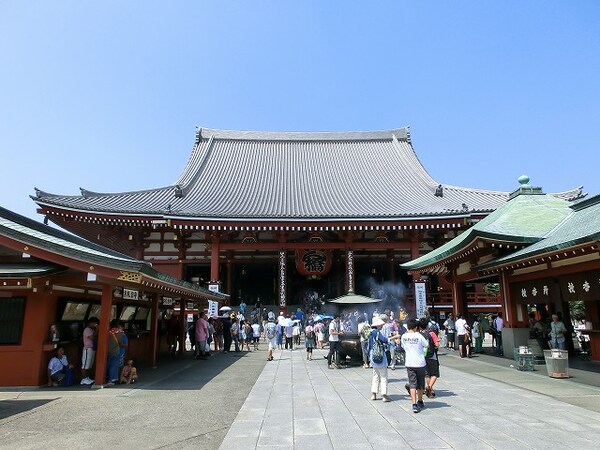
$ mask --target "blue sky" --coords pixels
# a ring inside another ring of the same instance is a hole
[[[145,1],[61,2],[6,0],[0,2],[0,152],[2,159],[0,206],[41,220],[30,197],[36,187],[49,192],[76,195],[80,187],[99,192],[120,192],[173,184],[186,163],[194,141],[196,126],[236,130],[317,131],[379,130],[411,125],[412,143],[423,165],[440,183],[511,192],[517,185],[518,176],[525,173],[547,192],[558,192],[582,185],[589,194],[599,194],[598,155],[600,141],[600,1],[380,1]]]

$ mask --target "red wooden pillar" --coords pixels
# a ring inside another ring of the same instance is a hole
[[[503,271],[500,276],[500,284],[504,316],[505,326],[512,327],[517,327],[517,307],[516,303],[510,294],[510,286],[508,282],[508,278]]]
[[[211,278],[210,283],[219,283],[219,268],[220,246],[220,241],[219,237],[217,233],[212,233],[211,250]]]
[[[98,325],[97,348],[96,356],[95,385],[102,385],[106,382],[107,366],[109,329],[109,325],[111,320],[111,316],[113,293],[112,285],[107,284],[103,284],[102,289],[100,324]]]
[[[156,360],[157,362],[158,340],[158,315],[159,311],[158,306],[158,294],[152,294],[151,313],[150,336],[149,361],[150,367],[155,368],[157,367]]]
[[[396,281],[395,262],[392,250],[388,250],[387,253],[389,268],[390,280],[393,285]]]
[[[464,283],[460,282],[452,282],[452,292],[453,312],[456,316],[457,313],[461,313],[465,318],[468,314],[467,307],[468,306],[465,293],[465,287]]]
[[[179,343],[179,348],[178,352],[179,356],[183,356],[185,351],[185,347],[187,323],[187,301],[183,297],[180,301],[180,306],[179,329],[179,335],[178,339]]]
[[[418,258],[420,256],[419,245],[419,236],[416,232],[411,238],[411,258],[414,259]]]
[[[234,292],[233,291],[233,251],[229,251],[227,254],[227,265],[226,292],[231,295],[232,300],[236,299],[241,303],[241,299],[237,299]]]

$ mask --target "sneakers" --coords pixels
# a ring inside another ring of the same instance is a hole
[[[422,409],[425,407],[424,402],[422,400],[418,400],[420,401],[417,401],[417,406]]]
[[[93,380],[88,377],[86,377],[82,379],[80,383],[82,385],[90,385],[94,383],[94,380]]]
[[[412,406],[412,410],[415,414],[420,412],[420,409],[417,404],[413,404]]]
[[[382,398],[383,398],[383,402],[390,402],[391,400],[391,398],[387,395],[383,395]]]
[[[374,401],[375,400],[377,400],[376,394],[374,393],[373,392],[370,398],[370,399]]]

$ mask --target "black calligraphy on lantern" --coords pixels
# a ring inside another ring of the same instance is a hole
[[[320,273],[324,271],[327,260],[327,256],[324,252],[317,250],[309,250],[302,256],[302,262],[307,272],[312,273]]]

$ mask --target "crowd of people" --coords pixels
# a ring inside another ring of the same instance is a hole
[[[421,319],[400,320],[391,310],[370,311],[353,308],[329,316],[312,312],[304,313],[299,307],[294,313],[278,312],[257,307],[248,312],[244,303],[239,309],[217,317],[209,317],[203,312],[189,324],[187,331],[192,351],[196,359],[207,360],[213,352],[227,352],[259,351],[262,341],[266,346],[266,360],[272,362],[274,350],[293,350],[302,347],[306,353],[306,360],[312,361],[314,349],[323,349],[328,346],[327,363],[329,369],[340,369],[346,365],[346,355],[339,345],[347,334],[359,340],[363,368],[372,369],[371,399],[376,400],[379,393],[384,402],[390,401],[387,391],[389,369],[393,371],[399,363],[407,369],[408,382],[405,387],[411,398],[413,411],[418,412],[424,407],[423,395],[430,398],[435,397],[434,385],[440,375],[438,353],[440,346],[450,351],[458,351],[461,358],[470,358],[474,354],[483,352],[483,342],[486,332],[492,336],[492,348],[498,356],[503,356],[502,330],[504,326],[503,314],[476,314],[467,319],[460,314],[449,313],[440,324],[429,315]],[[109,383],[135,383],[139,375],[132,359],[125,359],[129,340],[121,322],[115,318],[110,324],[108,336],[107,379]],[[564,349],[569,332],[558,314],[554,314],[546,321],[536,319],[533,312],[530,316],[530,337],[538,340],[540,347]],[[92,316],[88,321],[82,335],[81,385],[89,385],[95,383],[90,374],[96,358],[98,319]],[[70,364],[63,348],[59,347],[48,365],[48,386],[74,384],[74,365]],[[166,317],[169,352],[174,355],[179,341],[172,336],[179,332],[179,324],[172,316]]]

